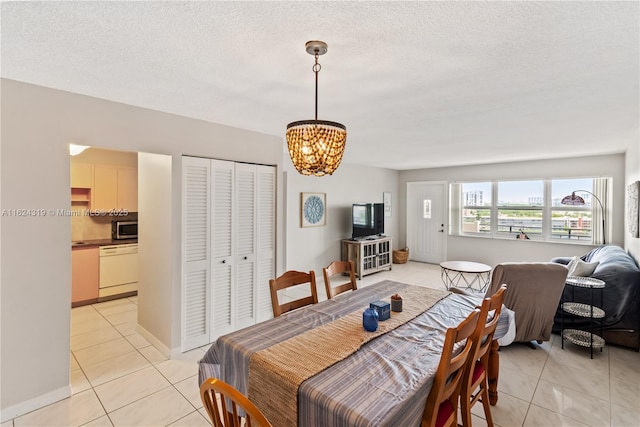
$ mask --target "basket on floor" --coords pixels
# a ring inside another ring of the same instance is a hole
[[[393,250],[393,263],[398,264],[404,264],[408,261],[409,251],[408,247],[400,250]]]

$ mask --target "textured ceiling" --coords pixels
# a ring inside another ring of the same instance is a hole
[[[313,57],[304,52],[305,41],[316,39],[327,41],[330,51],[319,59],[323,67],[319,77],[319,119],[343,122],[349,131],[344,162],[400,169],[407,169],[622,152],[639,133],[639,2],[582,2],[2,2],[1,72],[3,77],[284,137],[287,122],[314,118]]]

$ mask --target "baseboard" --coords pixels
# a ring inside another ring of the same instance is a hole
[[[137,324],[136,331],[152,344],[156,349],[160,351],[162,355],[166,357],[171,359],[180,356],[182,352],[179,348],[172,349],[168,347],[151,333],[141,326],[142,325]]]
[[[70,385],[68,385],[60,388],[37,397],[0,410],[0,422],[3,423],[14,418],[18,417],[33,411],[67,398],[71,396],[71,389]]]

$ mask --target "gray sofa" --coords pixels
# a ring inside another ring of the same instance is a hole
[[[594,291],[595,295],[594,305],[600,306],[606,312],[603,321],[603,337],[607,343],[630,347],[640,352],[640,270],[634,259],[623,249],[614,245],[605,245],[594,249],[580,258],[589,263],[599,261],[598,265],[590,277],[596,278],[604,281],[603,301],[601,305],[599,291]],[[565,286],[564,295],[566,299],[589,304],[590,300],[590,289]],[[564,320],[565,328],[574,328],[589,330],[590,323],[588,319],[575,318],[565,315]],[[561,312],[559,307],[554,320],[553,332],[560,332]],[[572,258],[566,257],[558,257],[550,261],[567,265]],[[599,325],[592,330],[599,334]],[[571,291],[576,292],[572,298]]]

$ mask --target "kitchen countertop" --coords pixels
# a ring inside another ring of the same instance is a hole
[[[132,239],[116,240],[108,238],[110,239],[100,239],[77,241],[72,241],[71,245],[72,249],[81,248],[97,247],[102,246],[118,245],[138,243],[138,239]]]

